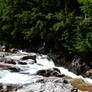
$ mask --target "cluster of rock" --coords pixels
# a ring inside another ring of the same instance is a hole
[[[69,83],[65,81],[68,81],[63,79],[64,78],[51,77],[47,78],[49,77],[44,77],[43,79],[38,81],[35,83],[28,84],[23,86],[19,89],[18,88],[17,92],[80,92],[78,90],[69,84],[67,84]]]
[[[67,79],[66,79],[55,77],[54,76],[52,77],[47,78],[49,77],[43,77],[43,78],[38,80],[35,82],[30,83],[26,84],[19,86],[21,85],[9,85],[1,86],[4,84],[0,84],[0,92],[89,92],[87,91],[81,91],[76,88],[75,88],[70,84],[68,83]]]
[[[36,55],[25,55],[27,54],[23,55],[21,55],[19,56],[23,56],[17,59],[17,58],[12,59],[14,58],[6,57],[8,56],[12,56],[14,54],[9,52],[10,53],[6,52],[0,52],[0,68],[11,70],[13,72],[19,72],[20,70],[20,68],[16,67],[17,64],[22,65],[27,65],[27,60],[30,59],[31,59],[30,62],[31,64],[36,63]],[[20,54],[15,54],[14,55],[18,55]]]
[[[43,70],[36,71],[38,72],[35,74],[47,77],[53,76],[58,77],[64,77],[66,75],[62,74],[61,74],[60,70],[56,68],[53,68],[49,69],[45,70],[47,69]]]
[[[83,75],[81,76],[87,77],[92,79],[92,56],[89,55],[87,56],[81,54],[79,55],[72,54],[68,55],[66,55],[63,53],[48,53],[48,54],[53,60],[57,66],[62,66],[66,68],[69,68],[67,69],[73,72],[78,75]]]

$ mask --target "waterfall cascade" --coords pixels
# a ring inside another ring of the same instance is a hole
[[[10,54],[3,57],[0,57],[1,61],[0,59],[0,84],[3,84],[4,85],[3,88],[5,88],[5,85],[16,85],[14,84],[19,85],[23,85],[28,83],[32,83],[38,81],[40,78],[40,80],[43,79],[43,76],[36,75],[37,71],[41,70],[45,70],[49,69],[56,68],[60,71],[60,73],[72,78],[80,78],[86,82],[84,83],[88,83],[92,84],[92,79],[86,78],[81,77],[83,76],[78,76],[75,74],[69,71],[63,67],[59,67],[55,66],[55,65],[52,59],[46,55],[39,54],[33,53],[29,53],[20,51],[19,53],[14,54]],[[35,56],[37,57],[33,59],[31,58],[30,58],[23,60],[24,59],[22,58],[28,56]],[[3,60],[1,63],[2,58]],[[8,60],[10,61],[7,61]]]

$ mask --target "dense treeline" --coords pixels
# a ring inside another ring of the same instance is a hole
[[[58,51],[79,52],[92,52],[92,0],[0,0],[0,44],[7,44],[7,45],[19,48],[32,48],[38,49],[44,42],[46,50],[54,50]]]

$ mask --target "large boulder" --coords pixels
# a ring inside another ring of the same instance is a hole
[[[55,77],[44,77],[42,78],[41,78],[37,80],[34,82],[33,82],[26,84],[22,85],[12,84],[7,84],[3,85],[5,84],[0,84],[0,92],[92,92],[92,91],[86,91],[85,90],[83,91],[80,90],[74,87],[73,88],[74,84],[73,85],[73,86],[70,84],[67,79]],[[83,80],[79,80],[77,81],[79,85],[81,82],[81,84],[85,82]],[[77,80],[75,79],[71,82],[73,83]],[[82,89],[88,88],[83,86],[83,88]],[[89,85],[88,90],[89,90],[90,86]]]
[[[44,79],[42,80],[40,80],[35,83],[31,83],[23,86],[16,91],[19,92],[78,92],[78,90],[74,88],[74,87],[67,83],[64,83],[65,80],[61,78],[53,77],[48,77],[50,78],[44,77]]]
[[[53,60],[56,66],[62,66],[66,68],[70,71],[71,71],[76,74],[79,75],[84,75],[84,73],[88,71],[90,69],[92,69],[92,56],[91,56],[88,54],[86,54],[86,55],[82,53],[78,54],[74,53],[70,54],[65,54],[61,52],[55,53],[51,53],[53,52],[49,53],[48,52],[48,56],[50,56]]]
[[[33,59],[36,63],[36,55],[30,56],[32,55],[27,55],[21,58],[21,60]]]
[[[54,76],[59,77],[63,77],[65,75],[61,75],[61,73],[59,69],[55,68],[49,68],[51,69],[47,69],[43,70],[45,69],[41,70],[39,70],[35,73],[38,75],[45,76],[45,77]]]
[[[83,79],[79,78],[75,78],[71,80],[70,83],[72,86],[83,91],[83,92],[85,91],[89,92],[92,92],[92,84],[89,83],[84,81]]]

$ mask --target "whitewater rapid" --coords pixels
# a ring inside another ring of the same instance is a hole
[[[5,70],[1,68],[0,69],[0,83],[5,84],[15,84],[22,85],[28,83],[35,82],[40,79],[44,79],[43,78],[42,76],[35,75],[38,70],[53,68],[58,68],[60,70],[61,74],[64,74],[73,78],[82,78],[84,81],[92,84],[92,79],[86,78],[81,77],[83,76],[78,76],[75,74],[69,71],[63,67],[59,67],[55,66],[55,65],[52,59],[46,55],[39,54],[33,53],[21,52],[17,54],[13,54],[5,57],[6,58],[16,59],[16,65],[13,66],[17,66],[15,67],[22,69],[18,72],[12,72],[9,70]],[[34,61],[31,59],[30,59],[23,61],[28,63],[25,65],[18,64],[18,63],[17,61],[21,59],[21,58],[25,56],[26,55],[36,55],[36,63],[30,63]],[[2,64],[1,62],[0,64]],[[11,65],[12,67],[12,64]]]

